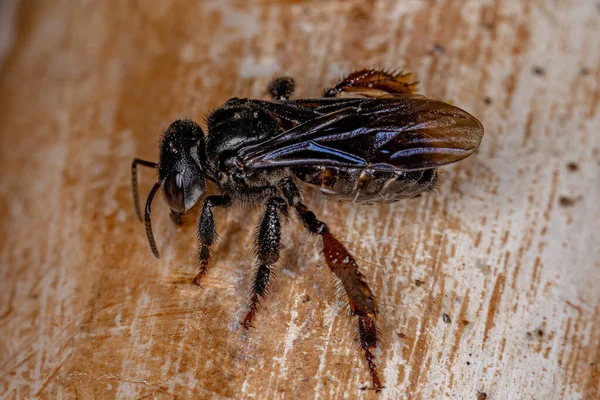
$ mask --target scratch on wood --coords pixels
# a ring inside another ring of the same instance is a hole
[[[496,281],[489,301],[488,312],[486,317],[484,333],[482,345],[482,349],[484,348],[486,343],[489,338],[489,333],[494,325],[494,320],[499,307],[503,292],[505,283],[505,275],[500,272],[496,279]]]
[[[74,353],[70,353],[50,374],[45,380],[42,385],[40,389],[36,392],[35,396],[40,396],[40,395],[51,381],[54,377],[55,378],[58,372],[71,357]]]
[[[467,321],[467,312],[469,304],[469,290],[468,288],[463,300],[461,306],[457,320],[458,322],[454,337],[454,342],[451,350],[449,356],[449,364],[453,365],[457,355],[460,344],[461,338],[467,325],[462,321]]]
[[[559,179],[559,175],[560,173],[558,169],[554,169],[552,176],[552,180],[551,189],[548,197],[547,204],[544,214],[544,219],[549,222],[550,219],[550,215],[554,205],[558,187]]]

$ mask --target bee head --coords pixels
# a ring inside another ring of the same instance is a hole
[[[203,131],[195,122],[185,119],[175,121],[170,125],[161,139],[160,148],[160,155],[158,167],[160,185],[169,206],[175,212],[184,213],[194,206],[206,190],[205,177],[199,159],[199,154],[203,154],[205,145]]]

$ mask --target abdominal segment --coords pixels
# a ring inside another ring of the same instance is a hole
[[[414,197],[426,191],[432,191],[435,187],[438,174],[436,169],[429,169],[414,171],[401,171],[387,172],[364,169],[324,167],[310,167],[306,168],[297,168],[293,170],[295,176],[307,184],[318,189],[324,194],[338,200],[368,204],[377,202],[390,203],[403,199]]]

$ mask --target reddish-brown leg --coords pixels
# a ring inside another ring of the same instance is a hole
[[[324,97],[377,97],[392,93],[416,93],[418,82],[413,79],[412,73],[408,72],[404,73],[392,73],[381,70],[367,69],[362,69],[352,73],[345,78],[334,87],[325,91]]]
[[[295,208],[300,219],[309,232],[320,235],[322,239],[322,251],[326,262],[330,269],[339,279],[347,295],[351,313],[358,318],[358,335],[361,347],[365,352],[365,356],[375,390],[378,392],[383,389],[376,370],[375,357],[371,351],[377,346],[378,340],[375,320],[376,314],[376,307],[373,295],[366,282],[364,275],[358,270],[358,266],[350,253],[338,239],[330,233],[326,224],[316,218],[315,214],[308,209],[305,205],[301,203],[299,193],[293,182],[288,181],[282,189],[287,199]]]

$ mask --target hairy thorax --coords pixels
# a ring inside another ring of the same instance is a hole
[[[290,177],[290,171],[286,168],[280,169],[262,170],[251,173],[242,173],[232,172],[223,174],[219,186],[223,193],[228,194],[234,202],[239,202],[248,204],[257,203],[261,203],[273,197],[280,196],[279,189],[281,182]]]

